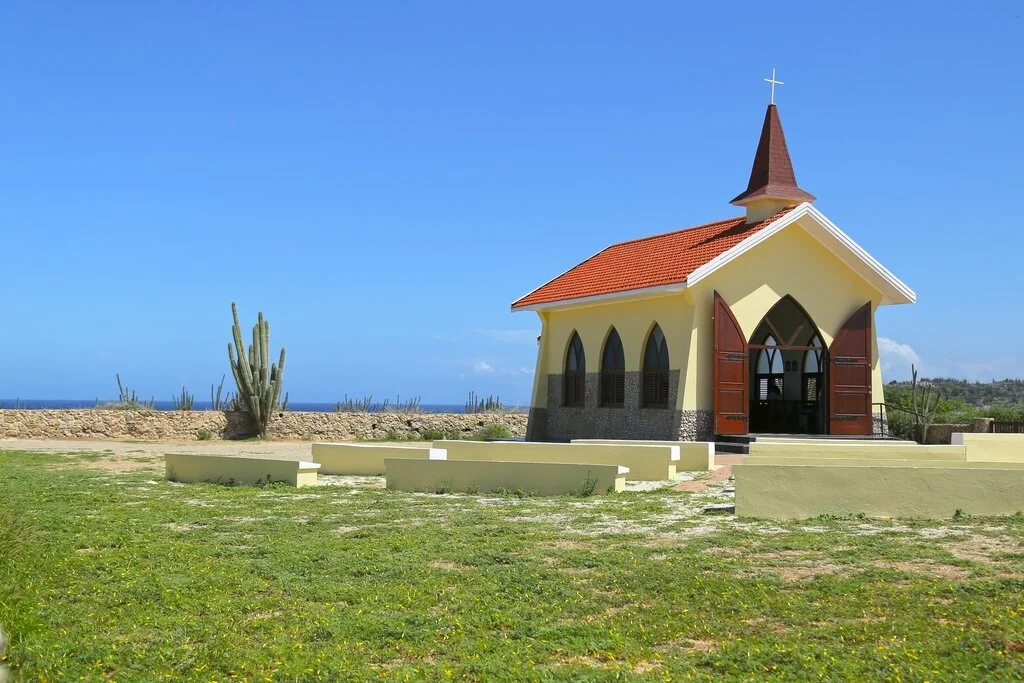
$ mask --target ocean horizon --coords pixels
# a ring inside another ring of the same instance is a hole
[[[0,400],[0,409],[22,409],[33,410],[56,409],[90,409],[100,407],[117,401],[98,399],[31,399],[5,398]],[[297,412],[334,412],[335,402],[289,402],[287,410]],[[420,404],[420,411],[430,413],[466,413],[465,404]],[[174,411],[173,402],[168,400],[155,400],[153,410],[164,411]],[[193,411],[211,410],[212,402],[196,400],[193,405]],[[512,409],[519,406],[507,406]]]

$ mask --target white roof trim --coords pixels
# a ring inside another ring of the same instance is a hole
[[[694,285],[787,227],[807,217],[822,232],[807,230],[825,247],[876,285],[883,296],[881,305],[912,303],[916,301],[916,293],[869,254],[811,204],[805,201],[782,217],[691,272],[685,282],[561,300],[513,308],[512,312],[527,311],[537,311],[600,303],[613,300],[648,296],[682,291]],[[823,236],[830,237],[845,248],[838,250],[824,240]],[[540,287],[557,279],[560,275]]]
[[[799,205],[782,217],[693,271],[687,279],[687,286],[692,286],[800,219],[809,218],[828,235],[840,243],[846,249],[839,251],[827,244],[813,231],[809,231],[831,251],[854,268],[858,265],[863,265],[875,276],[876,284],[883,295],[881,304],[892,304],[915,303],[916,293],[869,254],[811,204],[806,202]]]

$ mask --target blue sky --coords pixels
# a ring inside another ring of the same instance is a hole
[[[109,398],[116,371],[143,395],[167,399],[184,383],[200,394],[225,371],[232,299],[249,325],[261,309],[271,322],[273,345],[288,347],[286,384],[294,401],[333,401],[345,395],[421,396],[424,402],[462,402],[470,389],[520,403],[528,400],[539,326],[534,313],[509,314],[511,301],[610,243],[736,215],[728,200],[745,187],[769,90],[760,79],[778,68],[777,100],[799,180],[829,217],[918,292],[919,304],[885,309],[877,317],[888,369],[902,376],[914,357],[926,373],[983,379],[1024,375],[1020,203],[1024,172],[1022,24],[1020,3],[665,3],[249,2],[51,2],[7,0],[0,9],[0,234],[4,253],[0,305],[0,397]]]

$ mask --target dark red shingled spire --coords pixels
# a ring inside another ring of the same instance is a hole
[[[769,104],[766,114],[747,189],[730,202],[736,205],[744,205],[759,199],[768,199],[789,200],[795,203],[814,201],[815,197],[798,187],[777,109],[774,104]]]

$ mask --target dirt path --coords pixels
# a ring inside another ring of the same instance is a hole
[[[682,482],[673,487],[675,491],[701,492],[711,484],[728,480],[732,473],[732,465],[741,463],[746,456],[740,455],[718,454],[714,457],[717,468],[707,476],[695,480]]]
[[[296,460],[309,457],[311,442],[287,441],[126,441],[31,439],[0,439],[0,450],[11,450],[53,453],[70,453],[93,452],[120,457],[144,455],[161,456],[168,453],[234,455],[273,455]]]

